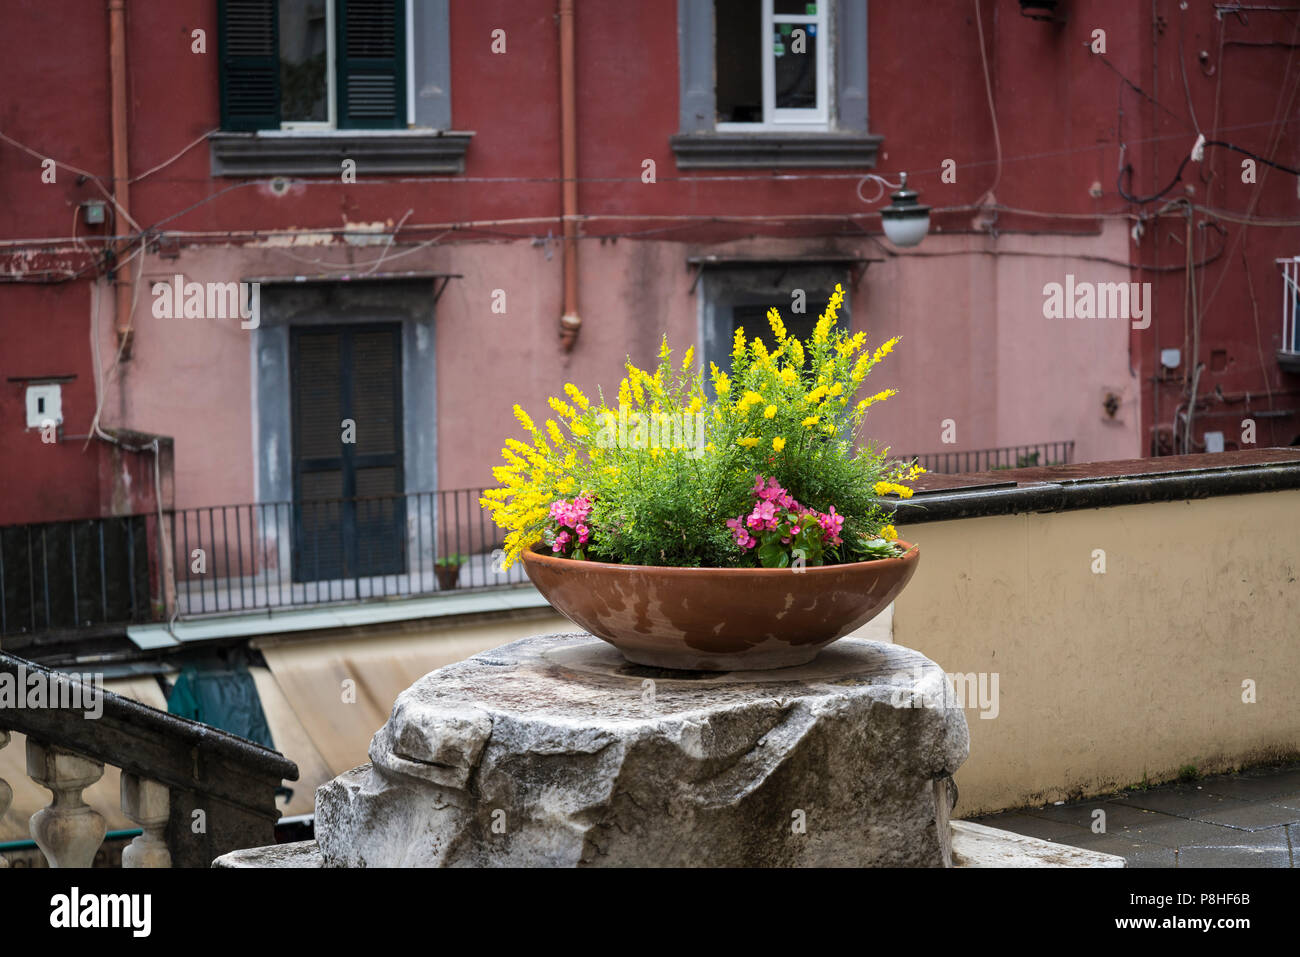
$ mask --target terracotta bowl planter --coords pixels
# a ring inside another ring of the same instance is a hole
[[[614,645],[632,663],[662,668],[713,671],[766,670],[810,662],[822,648],[867,623],[889,604],[909,581],[919,562],[919,548],[901,541],[908,552],[901,558],[801,569],[743,569],[648,567],[571,560],[528,550],[523,553],[524,566],[532,582],[556,609],[592,634]]]

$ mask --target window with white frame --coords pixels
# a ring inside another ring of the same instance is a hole
[[[679,169],[840,167],[871,168],[884,138],[870,130],[868,122],[868,0],[678,0],[679,131],[669,139]]]
[[[716,131],[725,132],[799,130],[803,131],[824,130],[829,128],[831,75],[829,32],[830,17],[828,0],[815,3],[793,0],[714,0]]]

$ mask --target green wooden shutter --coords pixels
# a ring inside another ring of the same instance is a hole
[[[222,128],[226,130],[259,130],[280,127],[280,103],[277,0],[219,0],[220,94]]]
[[[406,128],[405,3],[401,0],[338,0],[336,29],[338,128]]]

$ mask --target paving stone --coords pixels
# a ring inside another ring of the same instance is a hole
[[[1146,827],[1125,830],[1125,836],[1146,843],[1153,843],[1168,847],[1180,847],[1192,845],[1234,844],[1240,837],[1247,836],[1251,833],[1201,821],[1168,817],[1162,822]]]
[[[1269,799],[1268,803],[1284,807],[1300,809],[1300,790]]]
[[[1297,784],[1288,771],[1277,776],[1227,775],[1205,778],[1198,782],[1209,793],[1251,801],[1266,800],[1297,790]]]
[[[1214,810],[1198,815],[1198,819],[1221,825],[1253,831],[1296,823],[1300,823],[1300,809],[1280,805],[1263,803],[1255,803],[1228,810]]]
[[[1123,856],[1129,867],[1152,868],[1174,868],[1177,862],[1177,851],[1172,848],[1136,840],[1121,833],[1094,834],[1090,832],[1073,844],[1084,849]]]
[[[1033,816],[1020,812],[1014,812],[973,819],[977,823],[1033,837],[1079,846],[1078,841],[1092,833],[1087,829],[1059,821]]]
[[[1169,785],[1144,791],[1127,791],[1110,798],[1115,802],[1186,818],[1193,818],[1202,813],[1212,810],[1246,805],[1246,801],[1240,799],[1212,793],[1192,785]]]
[[[1168,819],[1168,815],[1123,803],[1098,798],[1092,800],[1042,808],[1026,809],[1022,812],[1027,815],[1074,825],[1091,832],[1095,811],[1101,808],[1105,813],[1105,825],[1107,833],[1130,827],[1148,826]]]
[[[1252,868],[1267,867],[1292,867],[1286,827],[1276,827],[1267,830],[1251,832],[1234,831],[1232,840],[1203,845],[1188,845],[1179,848],[1178,861],[1179,868],[1246,867]]]
[[[1300,790],[1300,763],[1278,767],[1257,767],[1240,772],[1241,777],[1265,778],[1275,781],[1291,790]]]

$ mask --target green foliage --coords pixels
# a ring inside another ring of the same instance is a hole
[[[571,384],[564,388],[573,405],[554,397],[549,404],[559,417],[538,429],[518,406],[515,413],[533,439],[532,447],[511,439],[503,451],[508,463],[494,471],[505,487],[487,491],[481,501],[505,529],[507,558],[556,533],[549,503],[581,494],[593,501],[589,517],[590,540],[570,557],[638,565],[700,567],[787,566],[799,558],[807,565],[869,560],[900,555],[881,495],[912,493],[900,483],[924,471],[914,464],[887,460],[887,451],[857,436],[868,407],[895,394],[891,388],[857,399],[865,378],[899,341],[893,338],[872,352],[864,350],[865,334],[848,335],[834,325],[844,294],[839,287],[806,343],[787,335],[777,310],[769,310],[775,350],[737,330],[729,374],[713,366],[709,391],[689,349],[678,366],[665,339],[653,374],[629,363],[615,399],[591,402]],[[779,529],[756,531],[757,547],[741,548],[726,521],[745,518],[755,506],[754,484],[758,476],[776,480],[803,508],[843,516],[842,545],[827,544],[816,518],[788,512]]]

